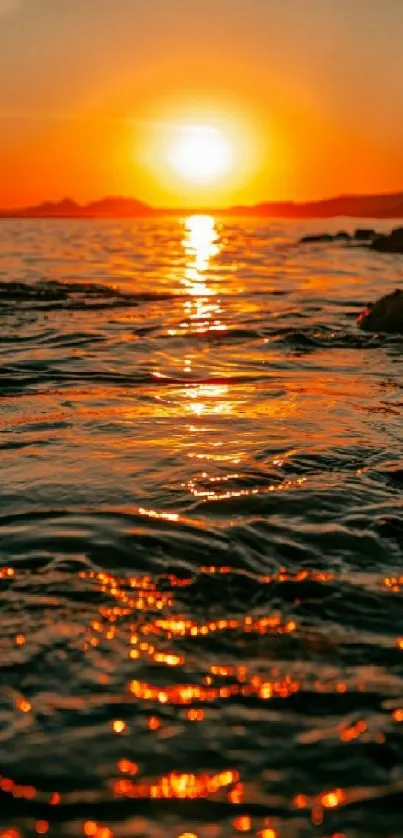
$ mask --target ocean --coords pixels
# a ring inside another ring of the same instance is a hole
[[[303,223],[193,216],[180,219],[94,221],[6,220],[0,221],[0,574],[1,602],[0,772],[0,836],[27,838],[40,834],[105,838],[226,838],[243,834],[265,838],[403,838],[403,535],[402,490],[403,339],[361,332],[355,318],[367,303],[403,284],[403,258],[344,244],[298,245],[303,233],[370,225],[345,219]],[[376,222],[378,229],[391,229],[392,223]]]

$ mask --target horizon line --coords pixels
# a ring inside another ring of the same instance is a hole
[[[261,214],[268,213],[272,210],[279,209],[293,213],[312,211],[316,208],[329,209],[334,205],[356,203],[365,211],[365,203],[369,204],[367,211],[372,210],[368,217],[377,217],[377,212],[386,217],[403,217],[403,186],[401,191],[370,193],[344,193],[312,200],[278,200],[268,199],[248,204],[230,204],[222,206],[191,205],[179,206],[154,205],[141,199],[126,195],[109,195],[82,203],[68,196],[55,200],[43,199],[40,203],[9,207],[0,207],[0,217],[16,218],[29,216],[58,217],[86,217],[86,211],[92,217],[104,217],[110,213],[110,217],[122,215],[132,216],[173,214],[180,215],[184,213],[201,214],[217,214],[234,213],[238,211]],[[346,212],[334,213],[348,216],[350,207],[346,207]]]
[[[370,198],[393,197],[403,197],[403,185],[399,188],[392,191],[360,192],[349,191],[325,195],[319,198],[306,198],[302,199],[286,198],[277,199],[273,198],[266,198],[250,203],[246,203],[242,205],[251,207],[269,203],[278,204],[294,204],[301,205],[351,198]],[[34,206],[40,206],[44,204],[51,203],[58,204],[69,200],[79,206],[83,207],[108,200],[122,200],[135,201],[151,208],[160,209],[175,209],[174,205],[154,204],[144,199],[130,194],[118,193],[109,193],[101,196],[80,201],[75,198],[70,194],[63,194],[57,198],[45,198],[38,199],[39,203],[35,204],[18,204],[15,208],[24,209]],[[230,208],[239,204],[228,203],[225,208]],[[13,209],[13,207],[0,207],[0,211],[3,209]]]

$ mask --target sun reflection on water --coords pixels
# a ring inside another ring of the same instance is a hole
[[[209,385],[201,384],[187,388],[184,392],[185,397],[190,400],[188,405],[189,411],[197,416],[201,416],[205,414],[227,414],[232,412],[232,405],[229,399],[229,385]]]
[[[171,330],[170,335],[184,334],[206,336],[213,333],[225,332],[229,329],[223,321],[223,308],[210,274],[211,263],[221,250],[216,220],[210,215],[192,215],[184,221],[184,237],[182,243],[186,259],[182,283],[188,295],[183,305],[184,316],[179,330]],[[197,355],[188,353],[182,359],[183,371],[189,378],[189,383],[180,393],[187,403],[187,410],[198,417],[207,414],[228,414],[233,410],[229,397],[229,385],[206,382],[198,383],[191,380]]]
[[[194,215],[187,218],[184,225],[185,229],[185,237],[183,241],[184,249],[189,261],[187,272],[192,271],[196,278],[208,269],[210,260],[219,253],[220,249],[218,242],[218,235],[216,221],[213,216],[205,215]]]
[[[208,331],[225,331],[226,327],[221,318],[222,310],[220,302],[216,299],[217,293],[213,285],[209,282],[208,273],[212,260],[220,253],[220,247],[216,221],[212,216],[193,215],[187,218],[185,222],[185,236],[183,240],[183,246],[187,261],[184,273],[183,283],[191,298],[184,303],[185,322],[192,331],[195,326],[197,332],[202,334]]]
[[[170,336],[181,334],[197,334],[202,335],[212,331],[226,331],[227,329],[221,318],[223,312],[220,300],[217,299],[217,291],[209,275],[212,261],[221,251],[216,221],[212,216],[205,215],[194,215],[188,217],[184,222],[184,236],[182,243],[185,259],[185,264],[181,283],[187,296],[183,306],[184,316],[179,329],[169,329]]]

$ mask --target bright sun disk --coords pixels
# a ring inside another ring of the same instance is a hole
[[[187,125],[180,127],[168,150],[168,160],[171,167],[178,176],[186,180],[196,183],[209,183],[223,178],[230,170],[233,164],[234,150],[229,140],[220,129],[209,125]]]

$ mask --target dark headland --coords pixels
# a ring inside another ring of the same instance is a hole
[[[0,209],[0,218],[128,218],[153,217],[166,215],[177,216],[200,212],[216,214],[224,216],[245,216],[290,219],[324,219],[340,217],[383,219],[403,219],[403,192],[400,193],[373,195],[347,195],[316,201],[299,203],[295,202],[264,202],[250,206],[244,205],[222,208],[199,207],[178,209],[156,208],[136,199],[124,197],[110,197],[84,204],[80,204],[68,198],[55,202],[47,201],[41,204],[14,209]]]

